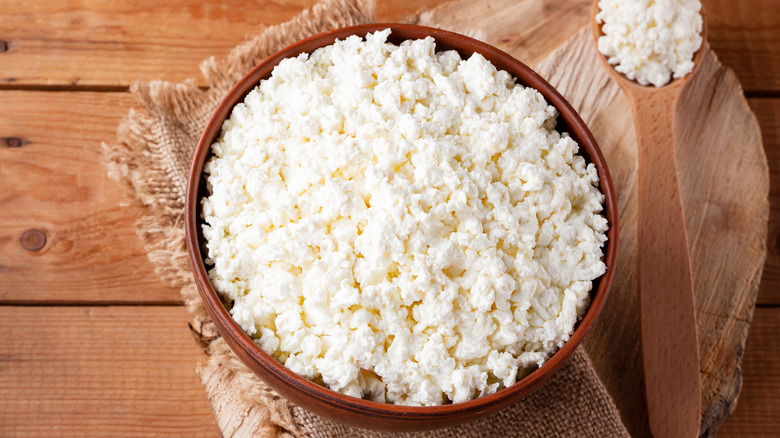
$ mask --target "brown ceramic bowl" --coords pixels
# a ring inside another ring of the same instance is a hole
[[[220,104],[211,118],[196,148],[187,187],[185,228],[190,260],[198,288],[207,310],[224,339],[244,364],[281,395],[294,403],[319,415],[354,426],[379,430],[416,431],[445,427],[472,421],[511,405],[537,388],[562,366],[581,342],[603,307],[615,269],[617,250],[617,206],[613,185],[604,159],[590,131],[568,102],[547,82],[525,65],[500,50],[479,41],[444,30],[418,26],[395,24],[371,24],[333,30],[304,39],[272,55],[254,68],[236,84]],[[456,50],[464,59],[477,51],[497,67],[512,74],[520,84],[537,89],[559,112],[557,130],[570,133],[580,146],[580,153],[598,169],[600,188],[606,197],[605,214],[610,226],[605,250],[606,274],[594,282],[590,308],[577,326],[569,341],[541,367],[511,386],[493,394],[462,403],[428,407],[413,407],[379,403],[343,395],[298,376],[259,348],[231,317],[208,278],[202,251],[200,200],[206,194],[202,168],[210,153],[211,145],[220,133],[223,122],[260,80],[269,77],[273,68],[283,59],[315,50],[351,35],[362,35],[387,28],[393,29],[389,41],[397,44],[408,39],[420,39],[431,35],[436,41],[437,50]]]

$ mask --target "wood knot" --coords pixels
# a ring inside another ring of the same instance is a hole
[[[45,246],[47,239],[45,232],[41,230],[36,229],[32,229],[24,232],[20,238],[20,242],[23,248],[29,251],[39,251]]]
[[[4,137],[3,141],[7,147],[12,148],[19,148],[25,145],[28,142],[23,139],[19,137]]]
[[[6,41],[0,40],[0,53],[2,52],[6,52],[8,49],[8,42]]]

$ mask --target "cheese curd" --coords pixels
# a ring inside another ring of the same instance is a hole
[[[701,3],[697,0],[600,0],[598,4],[600,11],[596,16],[597,22],[601,23],[604,36],[598,37],[598,49],[619,72],[642,85],[651,84],[659,88],[666,84],[673,78],[681,78],[691,72],[694,66],[693,56],[702,44],[701,34],[703,22],[701,14]]]
[[[282,62],[232,112],[204,167],[209,195],[201,200],[210,279],[220,294],[232,302],[231,315],[259,346],[298,374],[347,395],[403,405],[433,405],[464,401],[497,391],[544,363],[568,338],[588,306],[592,280],[605,273],[602,252],[607,226],[595,167],[579,156],[576,142],[554,130],[556,111],[537,91],[517,85],[507,72],[498,70],[478,53],[463,61],[455,51],[436,53],[433,38],[389,44],[389,30],[352,38]]]

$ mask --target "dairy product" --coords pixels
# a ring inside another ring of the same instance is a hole
[[[233,110],[204,167],[209,193],[202,201],[209,276],[218,293],[232,301],[231,315],[261,348],[296,373],[342,393],[396,404],[429,405],[464,401],[499,390],[541,364],[565,342],[589,304],[591,281],[605,272],[601,249],[607,228],[596,169],[577,154],[578,146],[571,138],[554,130],[556,112],[537,91],[514,84],[513,78],[476,54],[463,61],[455,51],[436,53],[432,38],[405,42],[398,46],[386,42],[390,30],[347,39],[282,62]]]
[[[701,3],[697,0],[600,0],[598,4],[600,11],[596,16],[597,22],[602,23],[603,36],[598,38],[598,49],[619,72],[643,85],[651,84],[659,88],[666,84],[673,78],[681,78],[691,72],[694,66],[693,55],[700,48],[702,41],[701,35],[703,20],[701,14]]]

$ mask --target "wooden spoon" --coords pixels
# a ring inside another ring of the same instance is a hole
[[[655,438],[698,436],[701,422],[701,385],[694,294],[688,243],[683,206],[678,182],[674,135],[675,110],[680,94],[701,63],[706,42],[706,19],[702,28],[702,46],[693,57],[695,65],[692,72],[683,78],[675,79],[664,87],[642,86],[615,71],[604,56],[599,56],[614,79],[618,83],[631,104],[638,142],[638,274],[642,348],[646,396],[650,429]],[[595,0],[591,20],[594,44],[603,33],[594,16],[599,12],[598,0]]]

